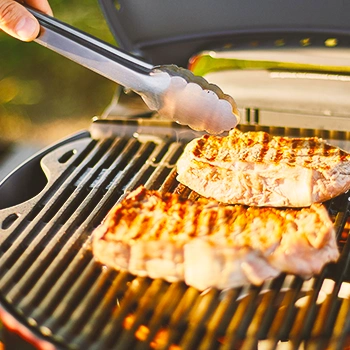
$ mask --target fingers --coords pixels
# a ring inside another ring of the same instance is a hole
[[[21,5],[17,2],[13,0],[0,0],[0,29],[12,36],[23,41],[29,41],[33,40],[38,36],[40,27],[36,19]],[[52,13],[50,6],[46,0],[30,0],[25,2],[31,6],[36,8],[41,11],[51,15]]]

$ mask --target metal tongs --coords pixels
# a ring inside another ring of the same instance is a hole
[[[239,115],[236,104],[233,98],[223,93],[221,89],[214,84],[210,84],[203,78],[195,75],[189,70],[173,65],[153,66],[119,49],[74,28],[54,18],[27,7],[30,12],[34,15],[41,25],[41,30],[36,42],[74,61],[139,94],[151,110],[158,111],[161,116],[189,126],[193,129],[218,134],[233,128],[239,123]]]

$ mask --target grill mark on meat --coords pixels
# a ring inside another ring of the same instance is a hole
[[[277,149],[276,152],[276,154],[274,160],[276,162],[282,161],[281,160],[283,156],[283,151],[281,149]]]
[[[177,180],[202,196],[215,199],[224,203],[263,206],[288,207],[303,207],[326,201],[350,189],[350,154],[336,147],[317,137],[301,138],[292,138],[276,136],[272,136],[264,132],[251,132],[243,133],[238,130],[234,129],[225,137],[207,136],[190,142],[177,163]]]
[[[208,223],[208,229],[209,227],[208,234],[209,235],[211,235],[215,233],[216,232],[215,229],[217,223],[218,215],[217,217],[218,213],[217,211],[210,211]]]
[[[276,137],[272,138],[267,132],[248,132],[246,137],[236,140],[229,137],[223,137],[219,138],[214,136],[206,135],[197,140],[197,144],[193,151],[194,157],[199,157],[203,156],[209,161],[213,161],[218,160],[218,156],[220,155],[219,148],[226,149],[224,161],[228,161],[232,158],[228,149],[239,149],[237,156],[240,160],[245,161],[251,158],[256,162],[285,162],[291,165],[295,165],[298,156],[300,158],[299,165],[313,165],[313,156],[322,156],[327,157],[331,156],[335,153],[339,152],[339,157],[335,160],[344,161],[349,159],[349,154],[342,150],[332,146],[320,139],[314,137],[308,138],[296,138]],[[275,149],[274,157],[267,157],[271,149]],[[320,163],[314,166],[329,168],[327,164]],[[258,146],[260,151],[255,150]],[[244,142],[244,146],[239,144]]]
[[[334,148],[330,145],[326,143],[323,146],[322,156],[327,157],[333,156],[337,153],[341,153],[336,151],[338,150]],[[325,167],[325,169],[330,169],[329,165],[328,167]],[[339,160],[342,161],[342,160],[339,156]]]
[[[270,139],[268,134],[266,133],[264,133],[263,136],[263,138],[261,142],[261,147],[259,155],[257,159],[257,162],[263,162],[267,153],[269,149],[269,143]]]
[[[249,147],[253,145],[255,143],[253,139],[249,138],[247,141],[247,146]]]
[[[185,220],[183,219],[185,218],[188,211],[188,207],[187,202],[185,199],[181,199],[181,202],[176,205],[175,204],[175,209],[172,215],[178,216],[178,218],[177,222],[174,226],[174,232],[179,232],[184,231]],[[170,199],[169,202],[171,202]]]
[[[197,146],[194,150],[194,155],[195,153],[197,157],[200,157],[202,154],[202,150],[206,145],[208,142],[210,138],[210,135],[203,135],[203,137],[199,139],[198,138],[198,142]],[[215,156],[214,156],[210,158],[210,160],[214,160],[215,158]]]
[[[169,196],[167,199],[166,212],[170,214],[166,217],[166,229],[167,233],[176,232],[180,229],[180,224],[183,222],[176,217],[181,217],[182,212],[177,209],[180,208],[179,203],[177,203],[177,208],[174,207],[174,204]],[[181,197],[180,202],[180,203],[184,203],[182,198]],[[160,203],[160,207],[161,206],[161,202],[159,202],[158,207]],[[160,236],[157,237],[153,237],[158,239],[159,237]],[[162,238],[164,236],[162,235],[161,235]]]
[[[248,149],[244,150],[243,149],[241,153],[240,154],[239,159],[243,161],[245,161],[247,158],[249,154]]]
[[[143,218],[142,222],[140,219],[140,223],[136,224],[137,226],[137,233],[131,238],[135,240],[136,240],[142,237],[143,236],[143,232],[140,229],[141,226],[145,232],[148,232],[150,228],[151,219],[148,217],[143,217]]]
[[[150,235],[155,237],[155,239],[160,239],[161,236],[165,229],[167,221],[163,218],[153,223],[153,227],[152,225],[151,230],[152,232],[153,230],[153,234],[151,231],[151,234]]]
[[[293,142],[292,143],[291,152],[288,159],[290,163],[290,164],[294,165],[296,161],[296,157],[298,153],[299,143],[300,145],[300,139],[295,139],[291,141]]]
[[[329,156],[332,150],[332,149],[331,145],[327,144],[324,144],[323,151],[323,155],[325,156]]]
[[[340,161],[344,161],[349,158],[349,154],[342,150],[339,150],[339,157]]]
[[[308,154],[310,157],[310,162],[311,160],[311,155],[312,157],[315,153],[316,147],[316,143],[314,139],[312,138],[311,138],[307,141],[309,141],[308,150]]]
[[[196,208],[187,204],[183,204],[186,206],[186,214],[183,218],[187,217],[188,219],[189,220],[184,220],[183,231],[184,234],[188,234],[189,237],[193,237],[195,234],[195,229],[194,231],[195,226],[190,224],[191,221],[196,222],[197,222],[197,213]]]
[[[211,228],[209,225],[210,223],[210,217],[211,213],[204,207],[202,211],[201,209],[198,216],[198,223],[197,228],[195,232],[196,233],[195,237],[199,238],[197,237],[209,236],[209,235]]]
[[[229,239],[230,227],[229,219],[229,215],[227,215],[226,207],[222,205],[218,207],[217,219],[216,224],[217,224],[219,228],[218,232],[218,236],[223,238],[224,239]],[[228,244],[232,244],[231,240]]]
[[[188,284],[200,289],[205,289],[210,287],[225,288],[240,286],[249,282],[260,284],[267,278],[276,277],[280,272],[295,273],[307,277],[320,271],[324,264],[337,259],[339,255],[337,248],[334,229],[326,210],[321,204],[299,210],[237,206],[226,206],[214,201],[201,198],[197,201],[185,200],[175,194],[165,194],[140,187],[114,207],[93,234],[92,247],[95,258],[102,263],[117,269],[126,268],[135,274],[148,275],[153,278],[164,278],[170,281],[183,280]]]

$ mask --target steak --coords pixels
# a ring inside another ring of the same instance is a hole
[[[202,196],[214,199],[224,203],[258,206],[291,207],[302,207],[309,206],[313,203],[321,203],[345,192],[350,189],[350,154],[339,148],[332,146],[322,139],[316,137],[306,138],[292,138],[272,136],[265,132],[241,132],[236,129],[232,129],[228,136],[221,137],[208,135],[192,140],[186,147],[183,154],[177,162],[177,180]]]
[[[250,283],[260,285],[266,280],[277,276],[282,272],[292,273],[307,278],[320,272],[325,264],[337,260],[339,255],[332,222],[324,206],[320,204],[314,204],[310,208],[281,210],[276,208],[247,207],[239,205],[224,205],[212,200],[201,198],[196,201],[184,198],[176,194],[147,190],[141,186],[112,208],[101,225],[93,231],[92,250],[96,260],[117,270],[126,270],[135,275],[164,279],[171,282],[183,280],[187,284],[202,290],[212,287],[222,289],[240,286]]]

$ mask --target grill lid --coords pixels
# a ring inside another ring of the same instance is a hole
[[[268,39],[273,46],[274,41],[288,38],[288,42],[299,45],[298,37],[319,37],[326,34],[333,38],[342,37],[349,43],[350,27],[347,15],[350,11],[350,4],[344,0],[325,1],[313,0],[305,1],[299,0],[291,2],[275,0],[262,2],[254,0],[248,0],[243,2],[224,0],[219,2],[198,0],[161,1],[123,0],[99,0],[100,5],[107,20],[110,28],[120,46],[130,52],[140,55],[153,64],[165,64],[174,63],[180,66],[186,66],[189,58],[200,51],[223,47],[242,41],[260,43],[262,38]]]
[[[218,2],[198,0],[190,1],[162,2],[135,0],[98,0],[112,32],[121,47],[156,65],[174,63],[180,66],[189,68],[199,75],[204,75],[207,80],[224,88],[235,100],[239,108],[252,110],[259,124],[291,127],[348,130],[350,115],[349,96],[350,26],[347,16],[350,10],[350,4],[341,0],[331,2],[314,0],[304,1],[264,1],[248,0],[243,3],[225,0]],[[272,66],[268,63],[277,59],[279,64]],[[300,65],[300,60],[304,62],[306,57],[306,64]]]
[[[201,293],[183,283],[170,284],[162,280],[135,277],[125,272],[117,272],[94,262],[90,247],[90,234],[116,202],[141,184],[150,189],[177,192],[184,196],[191,196],[191,191],[176,182],[175,164],[185,144],[197,134],[180,126],[150,120],[135,121],[99,120],[92,123],[91,134],[83,133],[56,145],[30,160],[1,184],[2,209],[0,213],[0,305],[40,336],[63,349],[146,349],[150,348],[213,349],[254,349],[260,340],[270,349],[275,348],[279,341],[289,341],[295,349],[304,342],[317,349],[327,348],[342,349],[350,332],[350,242],[348,238],[350,227],[350,207],[349,192],[325,204],[335,224],[341,256],[337,264],[326,265],[321,274],[306,281],[292,275],[282,275],[260,287],[250,286],[223,291],[212,289]],[[348,133],[299,129],[268,128],[259,126],[241,126],[243,131],[262,130],[275,134],[306,136],[311,132],[327,139],[345,149],[350,150]],[[44,171],[47,177],[39,177],[31,198],[18,192],[7,204],[9,189],[17,186],[19,178],[29,186],[33,180],[32,174]]]

